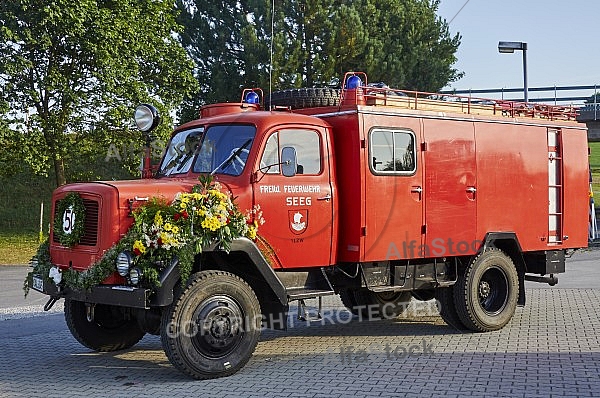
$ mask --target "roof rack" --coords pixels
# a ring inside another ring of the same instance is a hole
[[[341,91],[340,104],[345,105],[349,104],[379,106],[390,106],[408,109],[495,116],[537,118],[552,120],[570,120],[575,121],[577,116],[577,108],[572,106],[557,106],[542,104],[492,99],[456,95],[394,89],[380,83],[372,85],[360,85],[355,88],[345,88]]]

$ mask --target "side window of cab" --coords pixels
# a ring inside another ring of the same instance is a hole
[[[297,158],[297,167],[296,174],[307,175],[316,175],[321,174],[322,169],[321,142],[319,134],[315,130],[301,129],[283,129],[273,133],[268,137],[260,163],[260,169],[263,173],[270,174],[280,174],[281,170],[280,166],[282,149],[286,147],[291,147],[295,149]]]

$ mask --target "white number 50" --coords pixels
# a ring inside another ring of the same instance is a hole
[[[66,234],[70,234],[73,232],[75,221],[75,213],[73,210],[73,206],[68,207],[70,208],[65,209],[63,216],[63,232]]]

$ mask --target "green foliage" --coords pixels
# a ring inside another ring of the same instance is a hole
[[[165,139],[171,130],[170,112],[178,106],[184,97],[195,90],[196,84],[191,73],[193,65],[176,39],[174,34],[181,28],[176,23],[172,3],[164,0],[85,0],[74,2],[63,0],[17,0],[0,2],[0,108],[4,122],[10,124],[12,132],[1,128],[0,143],[12,142],[15,150],[10,154],[0,155],[0,163],[18,160],[25,161],[36,173],[46,173],[53,165],[58,186],[66,182],[64,165],[83,152],[105,151],[110,143],[128,143],[138,148],[142,146],[141,134],[130,127],[132,109],[141,102],[153,102],[168,120],[156,134]],[[133,156],[123,161],[133,161]]]
[[[38,248],[35,255],[36,262],[34,267],[32,271],[27,274],[24,282],[23,287],[25,297],[27,297],[30,290],[30,286],[32,283],[33,275],[36,274],[41,275],[44,281],[44,284],[53,283],[53,282],[49,277],[49,271],[52,266],[49,251],[49,241],[47,238]]]
[[[85,207],[83,201],[77,192],[70,192],[57,204],[55,212],[54,225],[53,231],[54,235],[63,246],[68,247],[72,247],[79,243],[80,239],[83,237],[85,230],[84,226],[85,222]],[[71,232],[65,233],[63,229],[63,218],[67,210],[75,215],[70,219],[74,220],[74,225],[67,226]]]
[[[34,232],[24,232],[6,231],[4,230],[0,232],[0,265],[23,265],[28,264],[30,260],[35,253],[40,243],[39,235]]]
[[[596,93],[593,95],[584,102],[587,104],[600,104],[600,93]]]
[[[436,15],[440,0],[414,0],[410,1],[388,0],[361,0],[358,9],[363,10],[363,26],[366,32],[366,44],[364,50],[355,57],[349,57],[346,61],[357,68],[367,71],[372,81],[383,81],[393,87],[434,92],[439,90],[449,82],[457,80],[463,75],[451,66],[457,61],[454,55],[460,43],[460,35],[450,36],[448,24]]]
[[[344,72],[354,70],[366,71],[371,81],[385,81],[388,85],[402,88],[436,91],[463,75],[451,66],[456,62],[455,53],[460,43],[460,35],[451,36],[446,21],[436,16],[439,0],[309,0],[301,1],[284,0],[276,2],[274,18],[272,90],[296,87],[307,87],[336,85]],[[220,101],[239,101],[240,87],[269,87],[272,0],[252,0],[241,2],[234,0],[207,1],[201,0],[177,0],[177,7],[181,12],[179,21],[186,27],[181,35],[183,45],[197,64],[196,76],[200,84],[200,94],[188,103],[185,119],[195,118],[198,105]]]

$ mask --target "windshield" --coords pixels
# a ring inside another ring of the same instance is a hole
[[[207,130],[193,167],[193,172],[206,173],[227,174],[236,176],[241,174],[244,169],[252,145],[256,130],[254,126],[242,125],[217,125],[211,127]]]
[[[203,173],[227,174],[236,176],[241,174],[244,169],[253,141],[256,130],[254,126],[242,125],[218,125],[207,128],[206,133],[203,127],[182,131],[173,136],[170,142],[160,168],[159,174],[166,176],[187,173],[191,168],[194,172]]]
[[[195,129],[192,129],[181,132],[172,137],[160,167],[159,174],[164,175],[179,174],[188,172],[198,148],[204,129],[202,128]]]

